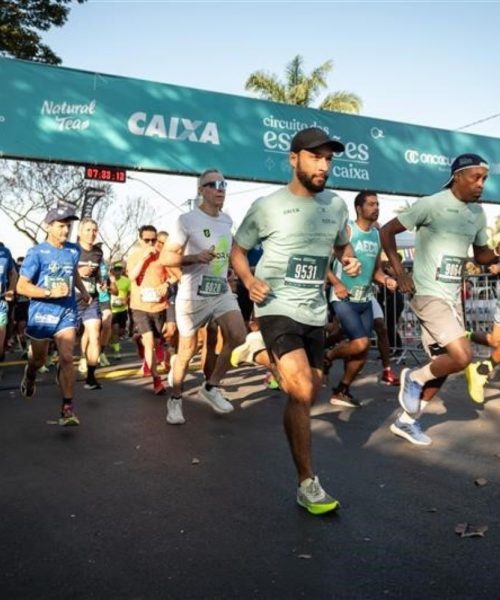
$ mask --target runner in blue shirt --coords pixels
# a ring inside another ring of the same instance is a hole
[[[47,239],[29,250],[21,267],[17,289],[17,293],[30,298],[30,303],[26,333],[31,339],[31,352],[20,387],[24,398],[31,399],[35,392],[36,370],[45,364],[50,340],[54,340],[59,356],[57,379],[63,396],[61,414],[58,424],[65,426],[79,425],[79,420],[73,409],[74,372],[73,365],[73,352],[78,324],[78,314],[75,293],[75,287],[79,290],[84,301],[89,303],[91,299],[77,271],[79,256],[78,246],[67,241],[70,232],[71,222],[78,219],[70,207],[51,208],[45,219]]]
[[[15,286],[17,279],[17,274],[11,252],[5,247],[3,243],[0,243],[0,362],[4,360],[5,356],[5,346],[8,321],[9,308],[8,303],[12,301],[14,297]]]

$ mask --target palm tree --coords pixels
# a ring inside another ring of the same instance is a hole
[[[333,68],[333,61],[328,60],[307,75],[304,70],[303,65],[304,61],[302,56],[296,55],[285,69],[285,82],[281,81],[276,75],[267,73],[263,71],[255,71],[250,75],[245,84],[245,89],[254,92],[264,99],[284,103],[309,107],[318,96],[319,92],[327,87],[326,76]],[[360,97],[353,93],[345,91],[338,91],[327,95],[318,106],[319,109],[338,112],[359,113],[362,106],[362,101]]]

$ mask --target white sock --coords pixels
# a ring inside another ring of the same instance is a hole
[[[404,410],[398,418],[399,421],[406,424],[411,424],[415,423],[416,419],[412,417],[405,411]]]
[[[429,363],[424,366],[418,369],[411,371],[411,379],[419,384],[423,386],[429,381],[437,378],[431,371],[431,363]]]

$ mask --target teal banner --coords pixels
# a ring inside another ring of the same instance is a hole
[[[500,139],[376,119],[317,110],[129,78],[94,73],[4,58],[0,58],[0,156],[11,158],[116,166],[132,169],[193,175],[212,167],[220,169],[227,178],[282,183],[289,180],[288,153],[291,139],[297,131],[310,126],[322,127],[329,135],[342,141],[347,149],[335,158],[329,185],[337,189],[351,190],[370,189],[389,194],[424,195],[436,192],[448,178],[450,164],[457,155],[468,152],[478,153],[490,162],[490,175],[483,197],[485,201],[500,202]]]

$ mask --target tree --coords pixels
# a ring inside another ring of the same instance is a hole
[[[1,160],[0,165],[0,209],[10,220],[16,229],[25,235],[35,244],[45,238],[45,232],[43,228],[43,219],[49,208],[58,205],[69,205],[73,207],[76,213],[80,215],[87,193],[88,186],[81,167],[49,163],[8,160]],[[100,186],[104,197],[101,202],[110,202],[112,197],[111,186],[107,185]]]
[[[61,60],[48,46],[42,43],[38,31],[48,31],[52,26],[61,27],[66,23],[70,10],[69,5],[73,0],[0,0],[0,55],[53,64],[61,64]],[[75,0],[80,4],[86,0]]]
[[[154,211],[145,199],[140,197],[132,198],[128,197],[124,202],[116,202],[111,205],[97,204],[95,219],[99,224],[99,239],[102,243],[105,255],[109,256],[111,262],[121,259],[126,256],[138,238],[138,229],[143,225],[154,222]]]
[[[80,167],[50,163],[0,160],[0,211],[6,215],[17,230],[25,235],[33,244],[38,243],[46,237],[43,220],[49,208],[58,205],[71,205],[77,214],[80,217],[87,201],[100,198],[89,212],[99,225],[99,238],[111,260],[125,256],[137,239],[137,231],[140,226],[154,221],[154,209],[147,201],[139,197],[135,198],[127,197],[125,201],[115,200],[111,183],[88,186],[88,181],[84,179],[84,169]]]
[[[316,99],[321,91],[327,88],[326,76],[333,68],[333,61],[328,60],[307,75],[303,67],[304,61],[302,56],[297,55],[285,67],[285,82],[281,81],[276,75],[267,73],[263,71],[256,71],[250,75],[245,84],[245,89],[254,92],[264,99],[284,103],[309,107]],[[362,107],[362,101],[360,97],[353,93],[345,91],[338,91],[327,95],[318,106],[319,109],[338,112],[359,113]]]

